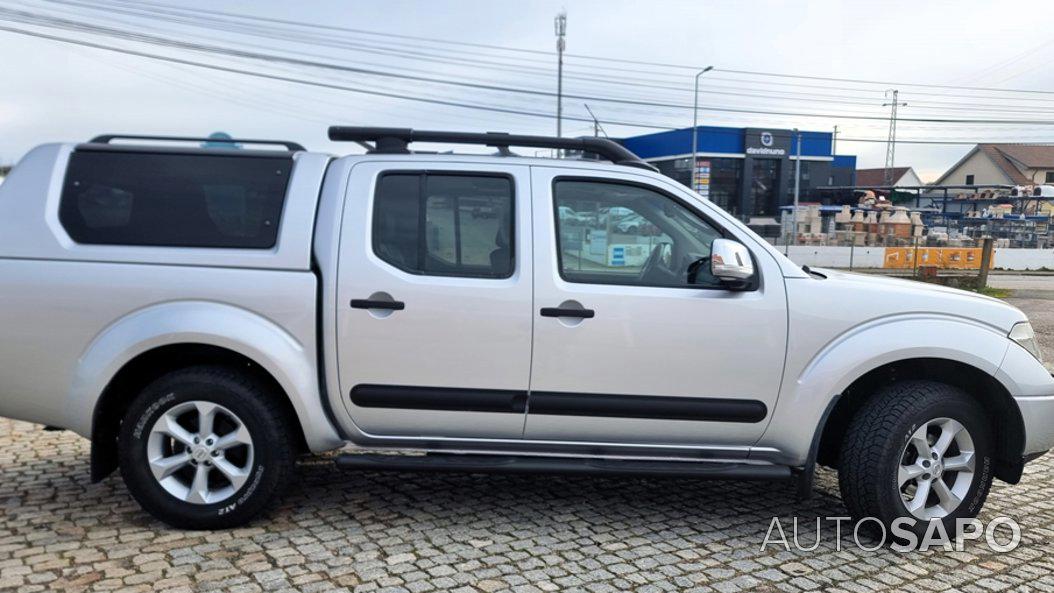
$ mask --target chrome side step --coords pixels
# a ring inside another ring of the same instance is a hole
[[[582,475],[596,475],[638,477],[670,477],[739,480],[790,480],[794,475],[790,467],[780,465],[694,461],[651,461],[584,458],[434,453],[414,456],[405,455],[363,454],[346,453],[337,457],[335,463],[339,468],[362,471],[406,471],[429,472]]]

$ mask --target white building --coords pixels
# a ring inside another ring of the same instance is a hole
[[[988,184],[1015,185],[1054,184],[1054,144],[1021,144],[978,144],[936,181],[933,185],[984,185]]]
[[[884,168],[862,169],[856,169],[856,186],[870,186],[872,187],[892,185],[894,187],[916,187],[925,185],[911,167],[895,167],[892,169],[893,177],[893,181],[890,185],[885,182],[885,174],[886,170]]]

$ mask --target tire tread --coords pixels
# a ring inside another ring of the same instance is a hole
[[[882,467],[883,457],[889,453],[889,444],[899,442],[898,427],[904,419],[921,416],[927,408],[950,399],[967,406],[975,406],[974,402],[959,389],[950,385],[934,381],[913,380],[894,383],[884,387],[856,413],[850,424],[843,441],[839,466],[839,482],[842,501],[855,521],[865,517],[883,517],[878,494],[881,482],[875,468]]]

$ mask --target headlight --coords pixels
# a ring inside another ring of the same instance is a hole
[[[1039,361],[1043,362],[1042,352],[1041,351],[1033,329],[1029,321],[1016,323],[1010,332],[1008,337],[1027,350]]]

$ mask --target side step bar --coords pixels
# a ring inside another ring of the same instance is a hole
[[[739,463],[723,463],[699,461],[672,461],[589,459],[560,457],[510,456],[436,453],[416,456],[406,455],[362,454],[347,453],[336,457],[335,464],[342,469],[385,472],[391,471],[535,474],[623,476],[630,477],[670,477],[739,480],[781,480],[794,478],[791,468],[785,466]]]

